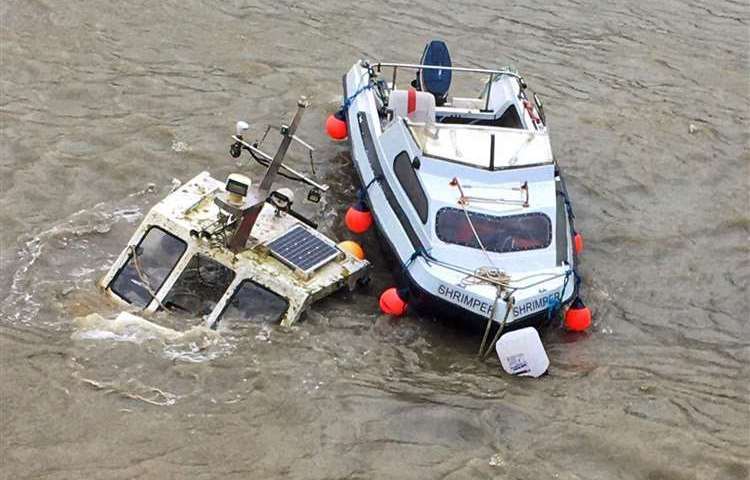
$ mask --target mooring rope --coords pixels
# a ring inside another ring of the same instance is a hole
[[[368,83],[362,86],[358,89],[351,95],[345,98],[341,105],[341,109],[345,114],[348,110],[355,98],[362,93],[373,88],[375,84],[370,80]],[[365,74],[363,74],[362,77],[363,79]]]
[[[481,357],[490,331],[493,320],[494,314],[496,310],[502,291],[502,287],[498,287],[495,300],[489,313],[489,314],[485,329],[481,344],[477,355]]]
[[[484,361],[490,353],[499,339],[503,331],[508,319],[510,312],[512,309],[515,302],[513,296],[511,296],[506,298],[506,311],[503,320],[500,324],[496,333],[491,343],[487,347],[486,351],[482,355],[480,350],[480,360]]]
[[[469,224],[475,238],[482,251],[491,265],[496,268],[496,267],[480,238],[470,217],[468,211],[465,206],[463,202],[460,201],[458,202],[461,207],[465,215],[466,219]]]

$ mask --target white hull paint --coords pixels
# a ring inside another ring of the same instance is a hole
[[[533,151],[502,159],[495,151],[493,160],[515,165],[492,171],[427,155],[423,149],[429,144],[418,140],[420,126],[429,131],[430,125],[419,126],[399,117],[389,119],[383,118],[380,98],[367,85],[375,79],[372,70],[358,61],[344,78],[345,96],[363,90],[350,100],[346,113],[352,158],[366,193],[376,223],[408,277],[429,295],[477,316],[501,322],[506,312],[507,304],[495,285],[475,280],[469,273],[492,265],[509,276],[513,292],[513,306],[508,313],[508,325],[541,314],[557,301],[564,306],[576,297],[576,284],[573,271],[575,261],[572,240],[573,227],[568,204],[560,208],[558,196],[564,189],[551,153],[546,126],[515,131],[505,128],[465,128],[507,139],[519,134],[527,134],[530,139],[527,143],[536,145]],[[436,233],[436,213],[440,208],[457,206],[460,195],[449,183],[453,177],[458,177],[483,199],[494,194],[506,198],[513,185],[528,184],[529,205],[525,207],[515,203],[482,205],[478,202],[470,208],[495,216],[516,215],[528,212],[542,212],[551,219],[551,240],[546,248],[504,253],[490,253],[491,265],[486,253],[479,249],[443,242]],[[400,152],[407,152],[410,158],[421,159],[417,177],[428,198],[428,219],[423,222],[394,171],[394,157]],[[459,138],[464,129],[451,127],[443,136]],[[533,124],[532,112],[522,111],[525,125]],[[451,110],[449,106],[438,110],[444,112]]]

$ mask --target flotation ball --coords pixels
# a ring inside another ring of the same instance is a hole
[[[356,258],[360,260],[364,260],[365,256],[364,250],[362,248],[357,242],[348,240],[338,243],[338,247],[342,250],[350,254]]]
[[[590,309],[585,306],[581,299],[577,297],[565,314],[564,324],[567,329],[571,331],[580,332],[584,331],[590,327],[592,318]]]
[[[326,121],[326,132],[332,140],[340,141],[346,139],[348,135],[346,123],[343,111],[340,110],[334,114],[329,115]]]
[[[371,226],[373,222],[372,214],[366,204],[362,201],[358,201],[347,210],[345,217],[345,223],[348,229],[352,232],[358,234],[366,232]]]
[[[407,302],[402,299],[398,291],[395,287],[391,287],[383,292],[380,297],[379,304],[382,312],[388,315],[397,316],[403,316],[406,312],[407,306]]]
[[[576,255],[580,255],[582,252],[584,248],[584,241],[582,235],[578,232],[577,231],[574,235],[574,247]]]

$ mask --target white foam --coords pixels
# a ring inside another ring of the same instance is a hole
[[[75,318],[74,323],[76,330],[70,337],[75,340],[128,342],[137,344],[141,344],[148,341],[156,341],[164,344],[164,355],[170,359],[195,363],[211,360],[218,357],[231,350],[231,346],[223,339],[219,333],[204,326],[195,326],[185,331],[179,331],[159,325],[147,319],[128,312],[121,312],[114,318],[106,318],[97,313]]]

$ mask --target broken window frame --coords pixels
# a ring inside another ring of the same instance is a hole
[[[254,280],[250,278],[244,278],[238,282],[232,293],[228,296],[220,314],[218,315],[216,323],[226,320],[225,315],[231,306],[233,301],[247,283],[252,284],[255,288],[266,292],[272,295],[284,303],[284,308],[276,315],[267,322],[272,323],[279,323],[284,317],[289,310],[290,304],[289,299],[286,298]],[[247,321],[246,316],[239,321]],[[231,318],[228,320],[235,320]]]
[[[113,277],[107,287],[113,294],[127,303],[136,306],[146,309],[157,296],[160,290],[179,264],[188,249],[188,243],[162,228],[158,226],[152,225],[145,232],[141,237],[138,243],[134,246],[129,247],[131,252]],[[136,278],[140,277],[136,268],[134,256],[138,256],[140,262],[142,255],[138,251],[149,236],[154,230],[158,230],[166,237],[179,243],[181,251],[172,264],[167,273],[158,285],[147,284],[151,292],[141,286],[148,296],[144,305],[127,296],[117,288],[116,283],[126,269],[132,265]]]
[[[211,257],[196,251],[192,256],[175,281],[165,294],[161,304],[168,310],[175,313],[193,315],[197,317],[207,317],[214,311],[234,283],[237,276],[237,272],[231,268]],[[211,308],[207,310],[193,311],[186,309],[174,302],[173,296],[180,295],[179,290],[190,286],[188,285],[182,285],[182,282],[188,282],[196,280],[187,277],[187,275],[192,275],[193,268],[197,269],[197,276],[198,280],[197,285],[196,296],[213,287],[209,284],[211,283],[204,280],[200,272],[201,262],[207,262],[211,268],[217,266],[221,268],[223,275],[229,274],[229,281],[222,283],[221,293],[213,299],[207,298],[202,300],[212,303]],[[195,267],[192,265],[195,260],[197,264]]]

